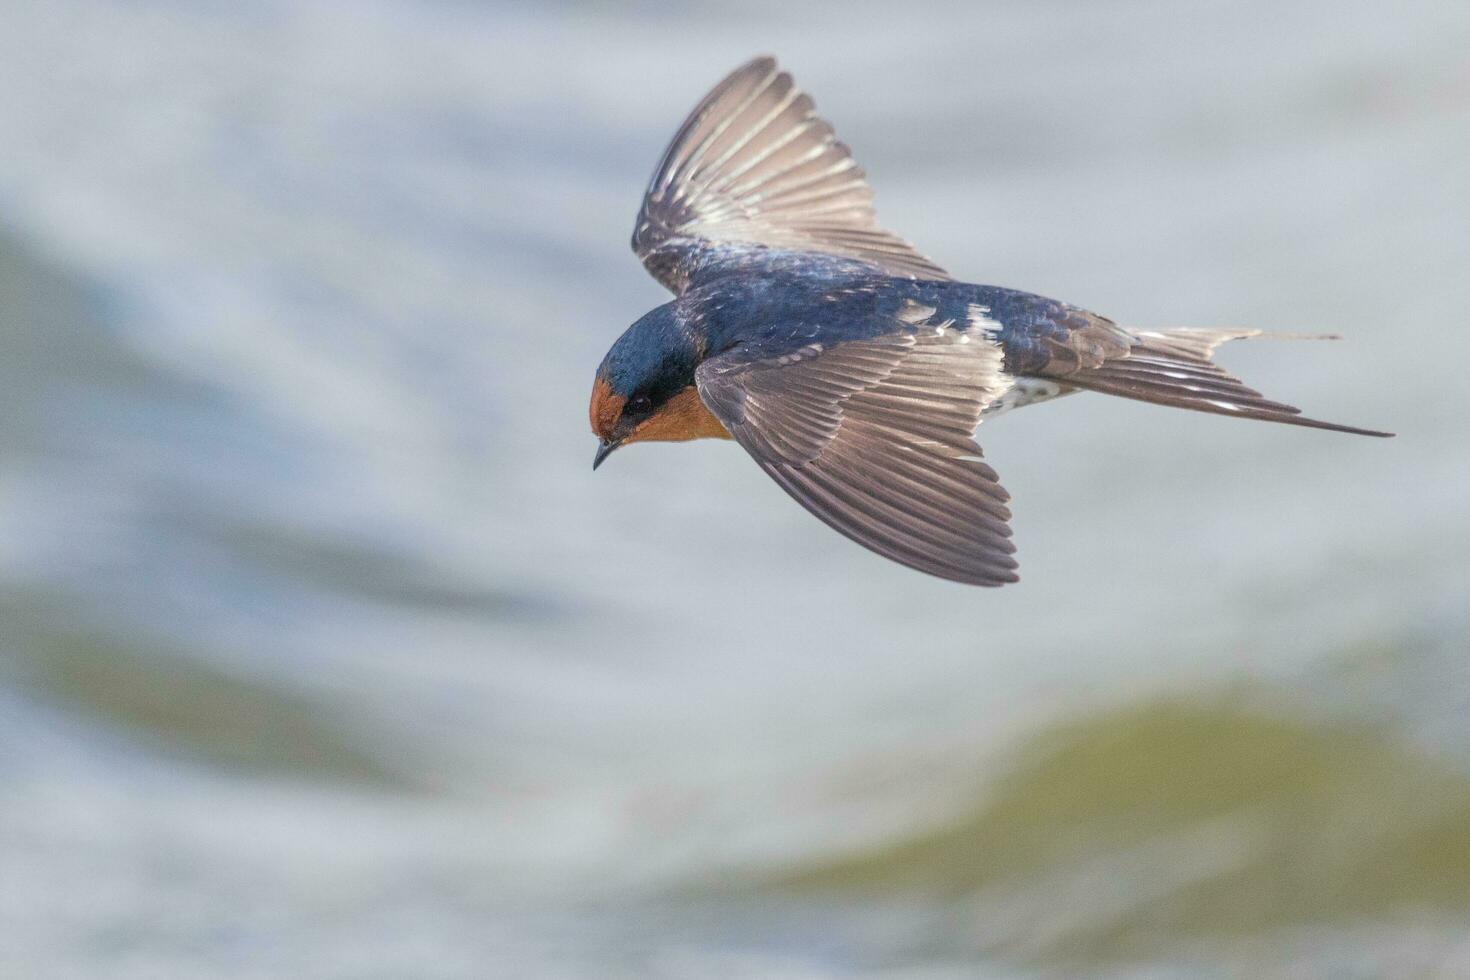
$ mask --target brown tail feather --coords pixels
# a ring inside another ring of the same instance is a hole
[[[1267,399],[1210,361],[1213,350],[1226,341],[1257,336],[1261,331],[1236,329],[1218,330],[1177,328],[1157,331],[1134,331],[1134,342],[1127,355],[1069,375],[1066,383],[1080,388],[1190,410],[1376,437],[1391,437],[1391,433],[1326,422],[1301,416],[1299,408]]]

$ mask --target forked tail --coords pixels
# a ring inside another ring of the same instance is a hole
[[[1213,351],[1224,342],[1258,336],[1260,330],[1177,328],[1171,329],[1131,331],[1132,343],[1127,356],[1106,359],[1103,363],[1067,376],[1066,383],[1080,388],[1185,409],[1377,437],[1388,437],[1394,434],[1305,418],[1296,407],[1267,399],[1212,362]],[[1329,336],[1270,335],[1294,339],[1337,339]]]

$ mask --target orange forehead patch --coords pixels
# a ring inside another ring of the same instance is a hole
[[[680,391],[661,406],[658,411],[637,427],[624,441],[685,441],[702,438],[731,438],[730,434],[704,404],[694,385]]]
[[[623,397],[616,395],[604,379],[596,379],[594,386],[589,407],[589,415],[592,431],[600,439],[606,440],[611,438],[615,426],[621,415],[625,401]]]

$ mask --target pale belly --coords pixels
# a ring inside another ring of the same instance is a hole
[[[1011,410],[1073,393],[1078,389],[1051,380],[1028,377],[1017,377],[1013,385],[983,409],[981,416],[982,421]]]

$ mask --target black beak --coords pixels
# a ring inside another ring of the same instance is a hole
[[[594,457],[593,466],[594,471],[599,467],[606,457],[619,447],[620,443],[615,441],[601,440]]]

